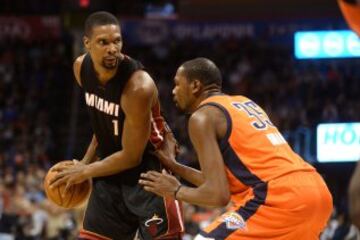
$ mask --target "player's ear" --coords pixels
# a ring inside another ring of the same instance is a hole
[[[197,79],[195,79],[194,81],[193,79],[191,86],[192,84],[191,88],[192,86],[192,92],[195,94],[199,94],[197,93],[201,92],[202,86],[201,82]]]
[[[88,52],[90,49],[90,39],[86,36],[83,37],[83,42],[86,49]]]

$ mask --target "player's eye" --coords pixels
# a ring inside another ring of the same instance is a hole
[[[102,45],[106,45],[106,41],[102,39],[100,41],[99,39],[99,44]]]

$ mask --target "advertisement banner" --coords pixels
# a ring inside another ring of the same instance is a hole
[[[211,41],[231,38],[238,39],[245,37],[255,37],[259,39],[263,39],[269,42],[292,45],[293,44],[294,34],[297,31],[335,29],[348,29],[343,19],[332,19],[298,20],[293,22],[277,21],[219,21],[165,20],[133,19],[125,19],[121,21],[123,33],[128,43],[133,45],[142,44],[148,45],[157,44],[167,41],[180,41],[184,40],[199,41]]]
[[[248,23],[243,23],[199,22],[176,21],[152,20],[128,20],[123,22],[122,26],[123,28],[123,32],[131,42],[131,44],[156,44],[161,42],[174,40],[178,41],[190,39],[196,41],[207,41],[216,39],[239,38],[246,36],[255,36],[255,28],[254,24]]]
[[[304,31],[296,32],[294,42],[295,55],[297,59],[307,59],[330,58],[351,58],[360,57],[360,39],[354,32],[345,30],[339,31]]]
[[[356,161],[360,160],[360,123],[333,123],[331,124],[319,124],[317,128],[317,158],[319,162],[335,162]]]

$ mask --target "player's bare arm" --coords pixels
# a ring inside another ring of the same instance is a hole
[[[359,202],[360,194],[360,162],[359,162],[352,177],[349,188],[349,199],[350,211],[349,211],[353,224],[360,228],[360,200]]]
[[[99,160],[99,158],[96,154],[96,150],[98,145],[98,142],[95,135],[93,135],[90,145],[89,145],[85,154],[83,158],[80,162],[84,164],[89,164],[91,163]]]
[[[176,194],[177,199],[201,206],[214,207],[219,207],[224,206],[229,202],[230,196],[229,188],[223,186],[228,186],[223,160],[218,143],[218,135],[221,130],[217,129],[219,126],[218,122],[219,118],[225,118],[219,110],[211,106],[203,107],[192,115],[189,121],[189,132],[190,138],[198,156],[202,173],[204,177],[204,181],[198,188],[193,188],[182,186],[180,188],[180,183],[173,177],[167,174],[162,174],[151,171],[145,174],[143,174],[140,183],[144,185],[145,190],[149,191],[162,196],[170,195],[171,193]]]
[[[81,67],[83,60],[86,54],[84,54],[80,56],[76,58],[76,59],[73,64],[73,72],[76,80],[80,87],[81,85],[81,81],[80,77]]]
[[[195,185],[195,186],[199,186],[204,183],[204,178],[202,174],[199,170],[183,165],[178,162],[177,162],[175,154],[176,150],[175,150],[177,142],[176,141],[172,133],[168,132],[165,136],[165,140],[163,145],[161,149],[158,149],[155,153],[156,156],[160,159],[161,163],[167,167],[171,171],[187,181]]]
[[[125,118],[122,136],[122,150],[115,153],[107,157],[101,161],[98,161],[88,165],[79,164],[58,174],[52,181],[52,186],[55,187],[60,185],[66,182],[66,189],[73,184],[79,183],[89,178],[107,176],[115,174],[134,167],[140,164],[142,155],[149,139],[151,127],[151,109],[157,98],[157,89],[151,77],[145,71],[136,71],[128,82],[124,90],[120,103],[125,114]]]

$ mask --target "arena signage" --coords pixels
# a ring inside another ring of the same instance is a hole
[[[317,127],[317,158],[319,162],[332,162],[355,161],[360,160],[360,123],[337,123],[335,124],[319,124]]]
[[[347,30],[340,30],[338,31],[303,31],[295,33],[294,41],[295,57],[298,59],[306,59],[329,58],[349,58],[360,57],[360,39],[354,32]]]

